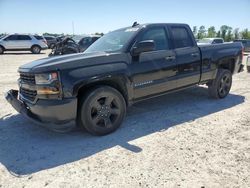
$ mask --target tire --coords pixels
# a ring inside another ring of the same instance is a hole
[[[55,46],[55,44],[53,42],[51,45],[50,43],[49,49],[53,49]]]
[[[247,72],[250,72],[250,66],[247,66]]]
[[[34,54],[39,54],[41,51],[41,47],[37,45],[35,45],[31,47],[31,52]]]
[[[216,77],[208,86],[208,90],[209,94],[212,98],[219,99],[225,98],[229,93],[231,88],[232,82],[232,74],[229,70],[225,69],[219,69]]]
[[[4,53],[4,49],[1,45],[0,47],[0,54],[3,54]]]
[[[78,110],[78,123],[81,128],[85,128],[88,132],[94,135],[103,136],[101,135],[106,135],[113,132],[118,128],[119,128],[123,121],[126,114],[126,104],[124,99],[121,93],[115,89],[111,87],[107,86],[100,86],[93,89],[86,93],[87,94],[80,99],[80,104]]]

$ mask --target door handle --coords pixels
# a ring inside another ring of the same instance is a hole
[[[168,56],[164,58],[168,61],[176,60],[175,59],[177,58],[174,56]]]
[[[198,57],[199,55],[199,53],[192,53],[191,56],[194,57]]]

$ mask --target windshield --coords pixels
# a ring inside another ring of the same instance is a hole
[[[0,39],[1,39],[7,35],[0,35]]]
[[[206,43],[211,44],[213,42],[211,41],[213,40],[209,39],[203,38],[205,39],[201,39],[197,42],[200,43]]]
[[[139,29],[140,28],[126,28],[128,29],[119,30],[111,32],[105,35],[99,39],[88,48],[84,53],[99,52],[108,52],[121,51],[124,46],[128,43]]]

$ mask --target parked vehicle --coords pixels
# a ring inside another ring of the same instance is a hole
[[[250,55],[248,55],[247,60],[247,64],[246,62],[247,67],[247,71],[250,72]]]
[[[144,24],[117,30],[106,34],[90,46],[84,53],[67,55],[59,57],[42,59],[21,66],[18,70],[20,74],[19,84],[20,90],[11,90],[5,95],[8,102],[19,112],[39,124],[52,128],[59,129],[72,127],[75,123],[95,135],[104,135],[115,131],[122,123],[126,113],[126,108],[136,102],[200,84],[207,84],[210,96],[217,99],[225,98],[229,93],[232,82],[232,74],[243,71],[242,58],[242,43],[229,43],[214,45],[207,45],[197,46],[192,32],[188,25],[184,24]]]
[[[57,41],[56,37],[52,36],[44,36],[45,40],[46,38],[47,44],[49,49],[52,49],[58,41]]]
[[[79,53],[80,51],[79,45],[72,39],[68,37],[65,38],[61,40],[63,41],[61,41],[57,42],[53,48],[50,54],[48,55],[51,56],[62,55],[75,53]]]
[[[49,56],[62,55],[76,53],[84,52],[88,47],[98,39],[101,37],[96,35],[95,36],[91,36],[79,37],[75,40],[74,40],[75,38],[66,37],[61,41],[55,44],[54,49],[53,47],[51,54],[50,52]]]
[[[0,34],[0,39],[6,36],[7,35],[3,34],[1,36]]]
[[[197,45],[208,44],[219,44],[224,43],[224,42],[223,38],[202,38],[204,39],[199,39],[197,43],[199,44]]]
[[[234,40],[234,42],[241,42],[242,43],[244,47],[244,51],[246,52],[250,52],[250,39],[241,39],[237,40]]]
[[[90,36],[86,36],[80,39],[78,43],[79,47],[81,52],[83,52],[92,44],[102,36],[96,35],[92,35]]]
[[[8,35],[0,39],[0,54],[4,53],[4,51],[30,51],[35,54],[39,54],[41,50],[47,49],[48,47],[46,43],[46,41],[43,37],[38,35],[20,34],[10,34],[12,35]]]

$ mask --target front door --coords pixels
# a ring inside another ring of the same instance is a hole
[[[148,40],[153,40],[155,43],[155,51],[141,53],[138,59],[132,61],[130,65],[130,72],[132,80],[134,91],[134,99],[138,99],[165,92],[172,89],[176,87],[175,77],[177,72],[176,62],[176,58],[174,50],[170,50],[167,33],[166,27],[150,27],[145,30],[139,37],[138,42]]]

